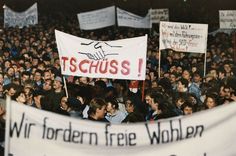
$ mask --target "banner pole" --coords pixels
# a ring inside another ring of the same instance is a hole
[[[145,80],[143,80],[142,89],[142,101],[144,101],[145,89]]]
[[[66,95],[67,99],[68,97],[68,93],[67,84],[66,83],[65,76],[63,76],[64,86],[65,91]]]
[[[10,126],[11,110],[11,100],[10,96],[7,96],[6,101],[6,124],[5,128],[6,126],[5,133],[5,149],[4,156],[8,156],[10,149],[10,134],[9,136],[10,130]]]
[[[159,48],[159,63],[158,67],[159,65],[158,70],[158,76],[160,80],[161,72],[161,50]]]
[[[206,74],[206,62],[207,50],[205,53],[204,66],[204,78]]]

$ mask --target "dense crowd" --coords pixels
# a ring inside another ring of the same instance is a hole
[[[4,28],[0,29],[0,104],[1,135],[3,135],[4,129],[5,110],[4,99],[8,96],[19,103],[40,109],[68,116],[79,118],[113,123],[117,124],[124,123],[148,121],[149,122],[165,118],[182,115],[188,115],[198,111],[214,108],[219,105],[228,104],[233,101],[236,101],[236,70],[234,62],[234,52],[232,40],[232,34],[218,33],[214,36],[208,35],[208,44],[206,56],[206,74],[204,77],[204,54],[178,52],[168,49],[161,51],[161,69],[160,77],[158,77],[159,55],[159,35],[143,29],[137,29],[110,27],[94,31],[83,31],[78,28],[78,23],[69,18],[65,19],[63,17],[51,20],[49,16],[41,19],[39,24],[35,26],[26,27],[22,29],[16,28]],[[78,36],[94,40],[112,40],[128,38],[149,34],[148,40],[147,59],[146,77],[145,81],[124,80],[101,78],[93,78],[61,75],[60,64],[54,31],[56,29]],[[64,77],[65,77],[68,93],[68,98],[65,91]]]

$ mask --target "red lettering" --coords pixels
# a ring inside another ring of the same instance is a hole
[[[104,74],[107,73],[107,68],[108,68],[108,61],[102,61],[100,62],[99,71],[101,73]],[[104,68],[103,66],[105,66]],[[104,65],[104,64],[106,64]]]
[[[62,62],[63,68],[62,66],[63,71],[65,71],[66,63],[67,60],[68,62],[68,57],[63,56],[62,58],[61,56]]]
[[[123,69],[122,68],[121,72],[123,75],[128,75],[130,72],[130,67],[129,69],[130,63],[130,62],[126,60],[124,61],[123,61],[121,65]]]
[[[93,71],[92,70],[93,67],[94,69],[94,71],[96,74],[98,69],[99,63],[101,61],[93,61],[90,63],[89,72],[90,73],[94,72]]]
[[[79,63],[79,68],[82,73],[87,73],[89,71],[85,68],[83,68],[84,63],[85,64],[89,64],[90,63],[89,60],[84,60]]]
[[[70,66],[71,64],[70,69],[71,72],[76,72],[77,69],[76,64],[77,61],[76,58],[72,57],[70,60]]]
[[[117,74],[118,70],[117,66],[118,64],[119,63],[115,60],[113,60],[110,62],[110,67],[112,68],[108,71],[112,74]]]

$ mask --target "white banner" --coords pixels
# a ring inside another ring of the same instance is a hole
[[[7,105],[11,107],[10,125],[5,125],[9,128],[10,134],[6,133],[9,144],[4,145],[13,156],[66,156],[64,155],[77,156],[79,155],[84,156],[118,156],[123,155],[127,156],[131,155],[140,156],[152,156],[156,155],[165,156],[232,156],[236,155],[236,123],[236,103],[220,106],[211,110],[205,111],[188,116],[173,118],[156,122],[149,123],[129,124],[115,125],[76,119],[59,115],[49,112],[43,111],[11,101],[13,102]]]
[[[220,24],[220,28],[225,29],[236,29],[236,10],[219,10],[219,16]]]
[[[167,9],[150,9],[149,12],[150,10],[150,14],[151,18],[150,16],[151,20],[151,23],[160,23],[160,21],[169,21],[169,10]]]
[[[142,17],[129,12],[121,9],[119,8],[117,8],[117,16],[118,26],[132,27],[135,28],[149,28],[147,29],[151,28],[150,20],[150,16],[149,12],[146,16],[147,17]]]
[[[176,51],[186,52],[205,53],[206,51],[207,45],[208,25],[206,24],[193,24],[187,23],[167,22],[162,22],[161,20],[160,25],[160,40],[159,38],[160,49],[172,49]]]
[[[5,5],[4,12],[4,27],[14,27],[19,26],[19,28],[23,28],[25,26],[33,25],[38,24],[38,16],[37,3],[36,3],[33,5],[25,11],[23,12],[16,12],[12,10],[6,6]]]
[[[96,78],[108,78],[138,80],[145,80],[146,62],[147,40],[147,35],[145,36],[128,39],[112,41],[96,41],[82,38],[70,35],[56,30],[55,32],[57,45],[61,62],[61,70],[63,75],[67,75],[82,76]]]
[[[112,7],[108,7],[106,8],[93,11],[77,14],[77,16],[79,21],[80,29],[86,30],[90,30],[107,27],[110,26],[115,25],[115,8],[113,5]]]

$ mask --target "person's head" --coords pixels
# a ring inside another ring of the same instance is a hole
[[[184,79],[185,78],[181,78],[178,80],[177,87],[177,91],[180,92],[186,92],[188,89],[188,80]]]
[[[26,96],[23,90],[20,91],[15,94],[15,99],[17,102],[25,104],[27,99],[26,100]]]
[[[61,90],[63,86],[62,79],[61,77],[57,76],[54,80],[53,84],[53,88],[56,90]]]
[[[90,101],[90,105],[89,105],[90,107],[88,112],[89,116],[93,118],[95,120],[99,120],[103,119],[106,113],[106,105],[107,105],[105,101],[103,99],[99,98],[95,98]]]
[[[68,98],[65,96],[63,96],[60,101],[60,108],[63,110],[67,111],[69,107],[68,104]]]
[[[44,81],[48,79],[51,79],[51,72],[49,70],[45,70],[43,73],[43,77]]]
[[[182,106],[181,107],[182,110],[184,115],[191,115],[194,111],[194,107],[191,103],[187,102],[184,102]]]
[[[191,81],[191,77],[192,79],[190,71],[186,70],[184,70],[182,74],[182,77],[187,80],[190,81]]]
[[[128,113],[134,112],[135,107],[134,104],[131,99],[127,99],[125,102],[125,108]]]
[[[118,109],[119,106],[117,100],[115,98],[109,97],[110,98],[106,98],[105,100],[107,104],[106,110],[107,112],[112,114],[118,110],[119,108]]]
[[[42,71],[38,69],[37,69],[34,74],[34,81],[36,81],[37,82],[42,80]]]
[[[206,109],[210,109],[216,107],[218,104],[218,100],[217,95],[213,94],[208,94],[210,95],[206,95],[206,97],[204,103]]]
[[[52,80],[50,79],[46,79],[43,84],[43,90],[48,91],[50,91],[52,88]]]
[[[15,71],[13,67],[9,67],[7,70],[7,76],[12,77],[15,75]]]
[[[26,71],[23,71],[21,75],[21,79],[24,84],[25,82],[25,81],[30,79],[30,74],[31,76],[30,72]]]

